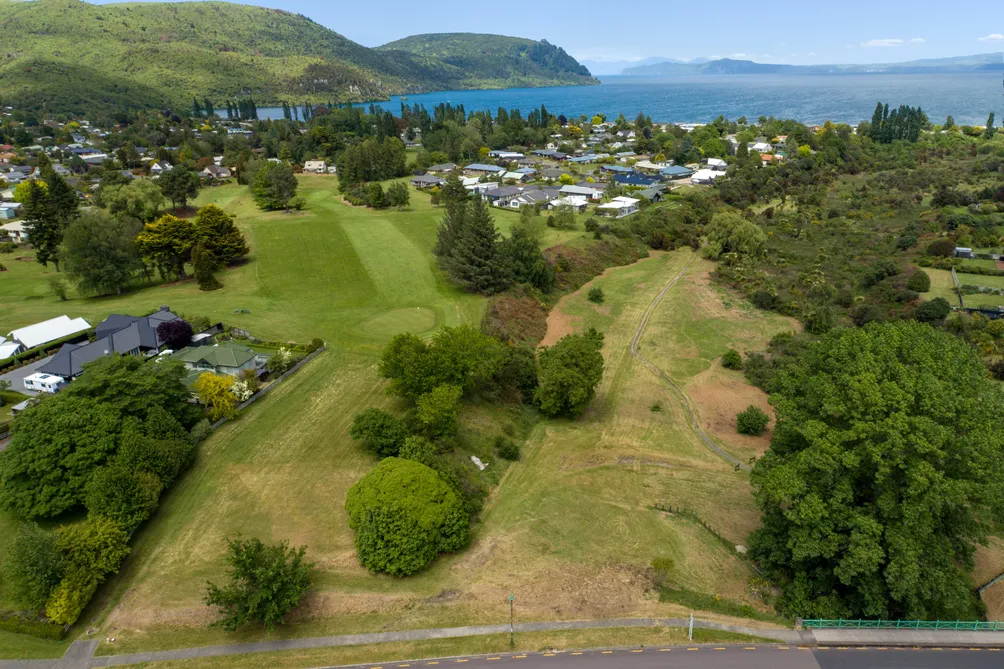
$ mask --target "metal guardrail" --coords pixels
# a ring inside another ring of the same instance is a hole
[[[937,620],[933,621],[915,620],[894,620],[836,619],[803,619],[802,624],[803,629],[895,629],[918,630],[949,630],[972,631],[1004,631],[1004,622],[992,621],[983,621]]]

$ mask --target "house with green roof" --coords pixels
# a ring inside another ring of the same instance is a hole
[[[190,372],[188,380],[193,383],[204,372],[234,376],[238,376],[245,370],[261,370],[267,361],[267,356],[257,352],[246,346],[229,342],[224,342],[211,345],[187,347],[172,355],[172,358],[181,361]]]

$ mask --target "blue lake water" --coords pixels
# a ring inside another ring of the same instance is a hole
[[[877,100],[897,105],[921,106],[933,123],[941,123],[950,113],[958,124],[984,124],[990,111],[996,111],[998,119],[1004,120],[1004,91],[1000,72],[923,75],[882,74],[866,75],[780,75],[692,76],[669,78],[603,77],[599,86],[587,86],[441,92],[407,96],[407,104],[422,103],[429,109],[440,103],[463,104],[467,111],[490,110],[494,113],[498,107],[517,108],[525,113],[543,103],[551,113],[574,116],[602,113],[611,119],[621,113],[632,120],[641,110],[658,122],[709,122],[721,114],[733,119],[744,115],[752,120],[762,115],[796,119],[806,123],[821,123],[827,120],[852,123],[871,118]],[[400,97],[377,104],[397,115],[400,109]],[[258,114],[264,118],[282,118],[281,108],[262,108]]]

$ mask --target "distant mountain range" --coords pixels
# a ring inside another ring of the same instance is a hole
[[[686,63],[667,61],[624,68],[621,75],[630,76],[726,75],[757,74],[847,74],[890,73],[913,74],[959,72],[1004,71],[1004,63],[1001,52],[946,58],[917,60],[899,63],[885,64],[799,65],[760,63],[748,60],[722,59],[700,62],[691,61]]]
[[[57,111],[134,108],[189,108],[193,97],[213,100],[219,108],[227,98],[252,97],[258,104],[344,102],[386,99],[389,95],[443,90],[599,84],[586,68],[560,48],[543,41],[494,35],[452,34],[417,35],[373,49],[356,43],[302,15],[276,9],[222,2],[131,3],[94,5],[78,0],[0,1],[0,97],[3,103]]]
[[[686,60],[664,57],[650,57],[638,60],[627,60],[607,61],[583,59],[579,62],[595,75],[619,75],[625,69],[665,63],[680,64],[700,64],[709,62],[709,58],[698,58]]]

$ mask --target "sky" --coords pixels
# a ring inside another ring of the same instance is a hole
[[[710,3],[674,3],[648,0],[622,5],[604,0],[585,0],[541,6],[502,4],[479,5],[468,0],[442,0],[426,5],[408,0],[381,0],[377,4],[323,0],[258,0],[242,3],[272,7],[302,14],[358,43],[372,47],[414,34],[433,32],[484,32],[547,40],[583,61],[631,61],[653,56],[687,60],[698,57],[747,59],[762,62],[801,64],[883,63],[1004,51],[1004,10],[989,11],[998,1],[947,3],[942,0],[845,0],[836,4],[785,0],[755,3],[720,0]],[[98,4],[111,4],[112,0],[90,0]]]

